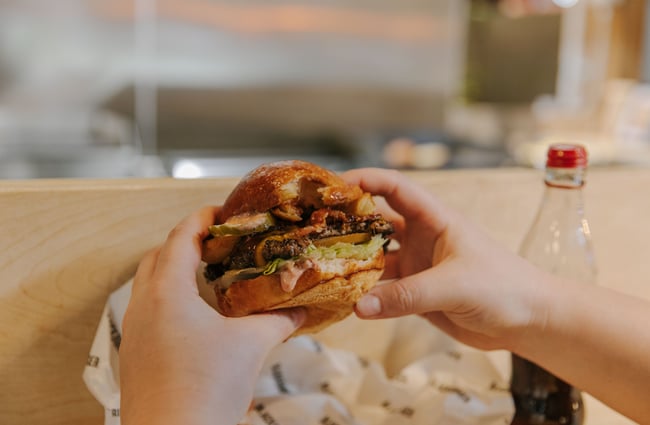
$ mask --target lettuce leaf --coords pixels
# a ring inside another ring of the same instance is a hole
[[[288,259],[277,258],[270,262],[266,265],[262,274],[269,275],[274,273],[286,263],[290,261],[297,261],[301,259],[326,260],[345,259],[365,260],[373,256],[378,250],[382,248],[386,241],[381,235],[375,235],[370,241],[361,244],[337,243],[328,247],[317,247],[311,244],[302,255]]]

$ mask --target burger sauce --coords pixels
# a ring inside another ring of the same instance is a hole
[[[280,271],[281,288],[286,292],[290,292],[294,290],[300,277],[309,269],[315,268],[315,263],[311,260],[305,260],[300,262],[292,261],[285,263]]]

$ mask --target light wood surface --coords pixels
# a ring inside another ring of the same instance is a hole
[[[194,180],[153,179],[90,181],[64,180],[4,181],[0,183],[0,387],[0,425],[25,424],[103,424],[103,410],[85,388],[81,375],[103,306],[109,293],[130,277],[143,253],[163,240],[174,224],[187,214],[203,205],[221,203],[237,181],[232,179]],[[600,283],[650,299],[650,195],[650,169],[627,170],[592,170],[586,190],[587,213],[592,225],[600,271]],[[465,213],[488,230],[491,235],[513,250],[517,247],[537,208],[543,190],[541,171],[499,168],[495,170],[451,171],[416,174],[412,175],[449,204]],[[588,424],[625,422],[599,422],[594,419]]]

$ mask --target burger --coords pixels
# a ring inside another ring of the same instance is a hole
[[[376,211],[372,196],[355,185],[349,185],[333,172],[311,163],[302,161],[281,161],[262,165],[249,173],[240,181],[226,200],[216,217],[216,223],[208,228],[210,235],[203,241],[202,259],[205,263],[204,274],[208,283],[213,284],[217,299],[217,309],[226,316],[234,317],[300,306],[306,309],[306,321],[297,333],[311,333],[316,332],[348,316],[359,298],[376,284],[383,272],[385,250],[394,227]]]

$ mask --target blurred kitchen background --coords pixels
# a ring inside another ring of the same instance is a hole
[[[541,166],[547,144],[564,140],[587,144],[594,166],[650,166],[650,25],[645,24],[650,4],[644,0],[0,0],[0,178],[173,176],[178,177],[237,176],[266,160],[304,158],[337,170],[363,165],[415,169]]]

